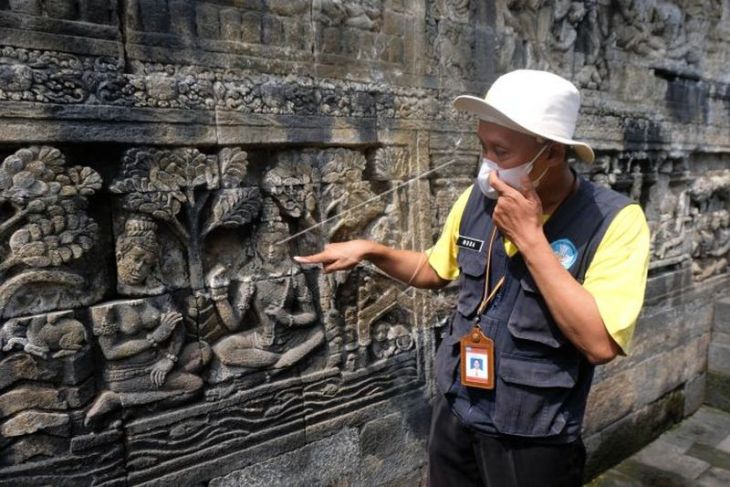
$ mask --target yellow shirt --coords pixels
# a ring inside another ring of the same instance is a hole
[[[586,271],[583,287],[594,297],[606,329],[624,353],[628,352],[637,318],[643,303],[649,259],[649,249],[650,233],[644,214],[639,205],[629,205],[620,211],[609,225],[603,238],[597,248],[593,259]],[[459,274],[457,258],[459,248],[456,244],[462,216],[473,186],[461,194],[451,209],[441,235],[433,248],[429,249],[429,264],[440,277],[447,280],[455,280]],[[504,244],[507,253],[511,258],[518,250],[513,243],[505,239]],[[543,224],[550,216],[543,215]]]

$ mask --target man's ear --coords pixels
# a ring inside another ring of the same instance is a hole
[[[560,143],[555,142],[551,142],[547,152],[547,161],[548,165],[552,167],[560,164],[564,162],[566,158],[567,153],[567,149],[565,145]]]

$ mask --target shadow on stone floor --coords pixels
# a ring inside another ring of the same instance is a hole
[[[730,413],[704,405],[695,414],[662,435],[656,440],[618,465],[602,474],[585,486],[587,487],[636,487],[645,486],[668,487],[725,487],[730,486]]]

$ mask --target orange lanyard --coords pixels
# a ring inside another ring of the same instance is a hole
[[[489,304],[495,297],[497,293],[505,282],[505,276],[502,276],[492,290],[489,289],[490,275],[492,255],[493,246],[496,238],[497,228],[498,227],[494,226],[490,239],[486,266],[485,283],[485,287],[482,300],[477,311],[476,321],[478,322],[481,316],[484,312]]]

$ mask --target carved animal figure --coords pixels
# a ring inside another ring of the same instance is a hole
[[[3,351],[8,351],[17,346],[21,348],[26,352],[46,359],[50,353],[53,358],[72,355],[80,350],[87,341],[87,333],[82,323],[74,319],[66,317],[55,319],[49,316],[39,316],[31,319],[26,329],[26,337],[22,336],[21,326],[19,322],[8,322],[3,328],[4,333],[0,333],[0,340],[3,344]],[[6,332],[9,336],[4,336]]]

